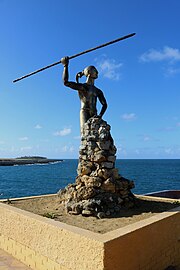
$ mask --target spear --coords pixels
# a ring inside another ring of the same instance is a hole
[[[69,59],[71,59],[75,58],[79,56],[90,52],[104,47],[123,40],[131,37],[135,35],[135,33],[132,33],[114,40],[111,41],[100,45],[90,49],[84,51],[76,54],[69,57]],[[59,61],[54,63],[39,69],[23,76],[14,80],[13,79],[13,83],[14,83],[21,80],[31,76],[42,71],[57,65],[61,63],[61,61]]]

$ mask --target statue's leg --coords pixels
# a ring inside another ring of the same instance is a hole
[[[84,133],[84,123],[88,122],[87,121],[90,117],[89,112],[83,109],[81,109],[80,112],[80,123],[81,137]]]

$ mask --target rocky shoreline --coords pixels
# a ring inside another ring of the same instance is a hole
[[[10,166],[21,165],[25,165],[42,164],[46,164],[58,162],[62,162],[64,160],[60,159],[50,159],[43,157],[22,157],[20,158],[1,158],[0,161],[0,166]]]

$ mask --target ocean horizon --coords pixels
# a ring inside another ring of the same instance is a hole
[[[74,183],[77,175],[76,171],[78,163],[78,159],[63,159],[63,161],[50,164],[19,165],[13,166],[0,166],[0,199],[13,198],[57,193],[61,189],[70,183]],[[180,159],[116,159],[116,168],[118,168],[121,175],[126,178],[134,181],[136,187],[131,191],[136,194],[144,194],[157,191],[166,190],[180,189]]]

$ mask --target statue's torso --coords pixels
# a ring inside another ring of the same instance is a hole
[[[81,91],[79,91],[79,95],[81,103],[81,109],[89,111],[90,114],[93,115],[97,113],[97,111],[96,107],[98,94],[100,90],[93,85],[84,84],[83,90]]]

